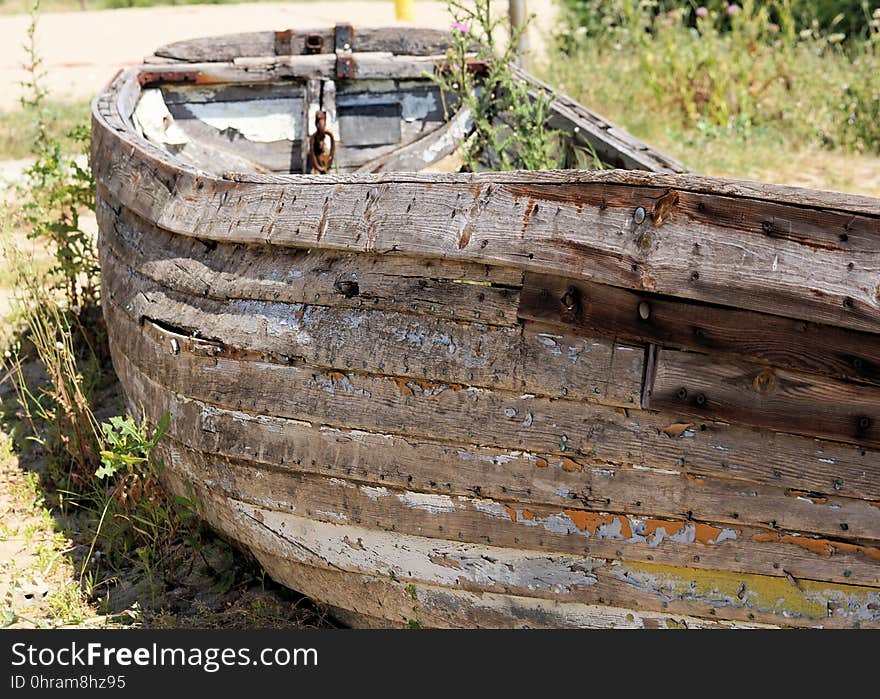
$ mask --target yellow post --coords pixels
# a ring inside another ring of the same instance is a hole
[[[414,20],[413,0],[394,0],[395,14],[397,20],[410,22]]]

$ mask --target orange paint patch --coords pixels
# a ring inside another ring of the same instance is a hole
[[[535,463],[537,468],[546,468],[549,466],[549,462],[545,458],[537,457]]]
[[[784,543],[798,546],[823,557],[830,557],[838,552],[843,552],[860,554],[872,560],[880,561],[880,548],[864,546],[841,542],[806,537],[765,532],[752,535],[752,541],[760,543]]]
[[[511,520],[514,524],[517,520],[517,515],[516,511],[512,508],[508,506],[504,506],[504,508]]]
[[[534,520],[535,516],[534,513],[529,510],[523,510],[521,513],[523,519],[526,520],[530,520],[528,521]]]
[[[687,480],[692,482],[699,483],[704,482],[705,478],[701,476],[696,475],[692,473],[686,472],[684,475]]]
[[[603,514],[577,510],[564,510],[564,512],[572,521],[578,529],[594,534],[600,526],[611,523],[615,519],[615,515]]]
[[[644,536],[649,537],[657,533],[658,529],[664,529],[667,535],[672,536],[681,532],[686,526],[684,522],[649,519],[645,521]]]
[[[707,545],[715,543],[722,532],[723,529],[702,523],[693,523],[695,528],[695,541]],[[739,531],[736,531],[737,537],[739,536]]]
[[[569,458],[563,457],[561,461],[561,466],[564,471],[569,472],[574,472],[582,470],[580,464]]]

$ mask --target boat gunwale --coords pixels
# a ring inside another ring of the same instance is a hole
[[[505,184],[554,185],[613,184],[675,190],[697,194],[708,194],[815,209],[853,213],[880,219],[880,197],[760,182],[753,180],[711,177],[689,173],[666,173],[622,169],[588,170],[496,171],[476,173],[364,173],[339,175],[287,173],[269,174],[231,172],[218,176],[190,165],[139,134],[130,121],[130,116],[120,112],[120,100],[125,90],[135,90],[134,99],[141,93],[141,74],[177,72],[184,73],[194,70],[198,64],[145,64],[120,70],[107,86],[91,101],[92,120],[122,142],[138,151],[140,159],[150,161],[161,168],[191,175],[205,183],[294,185],[299,186],[338,184],[362,185],[407,183],[465,185]],[[112,124],[100,110],[99,104],[109,100],[119,116],[119,125]],[[203,64],[234,67],[233,62]],[[285,60],[275,62],[282,65]]]

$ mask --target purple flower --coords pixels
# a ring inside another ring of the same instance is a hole
[[[453,30],[461,32],[463,34],[468,34],[470,30],[469,25],[462,22],[456,21],[451,24],[451,27]]]
[[[702,6],[696,9],[696,15],[699,17],[703,18],[708,16],[708,10],[706,7]]]
[[[730,4],[727,8],[727,12],[729,15],[733,15],[737,13],[740,9],[738,5],[734,4]]]

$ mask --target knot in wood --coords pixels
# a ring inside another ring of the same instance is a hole
[[[771,369],[767,368],[762,371],[753,378],[753,388],[761,395],[767,395],[773,392],[777,386],[778,380],[776,374]]]

